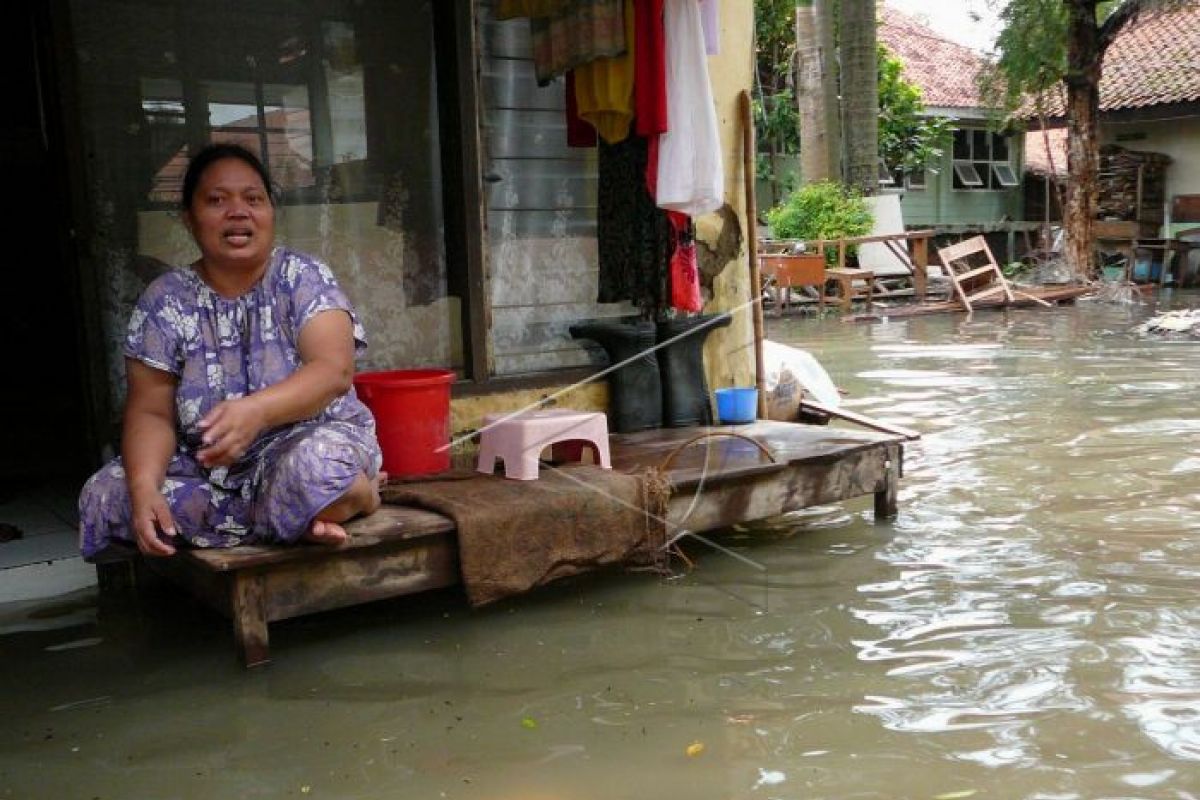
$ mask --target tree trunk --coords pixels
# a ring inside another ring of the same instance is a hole
[[[816,18],[816,32],[821,62],[821,89],[824,99],[826,139],[825,145],[828,153],[829,175],[830,180],[839,180],[842,174],[843,152],[840,101],[838,89],[838,60],[834,37],[836,0],[813,0]]]
[[[1067,93],[1068,147],[1068,174],[1064,220],[1066,231],[1065,253],[1067,264],[1076,278],[1087,279],[1093,277],[1095,270],[1093,224],[1097,211],[1099,146],[1098,138],[1099,89],[1103,53],[1094,0],[1065,0],[1068,7],[1068,66],[1064,81]]]
[[[818,35],[816,10],[812,3],[799,5],[796,9],[796,44],[797,48],[796,97],[798,110],[801,176],[803,185],[835,178],[829,150],[829,121],[836,113],[836,106],[832,109],[826,106],[823,80],[824,66]]]
[[[843,129],[846,140],[846,182],[856,187],[866,196],[877,193],[879,156],[878,137],[878,78],[875,0],[841,0],[841,19],[840,36],[842,100],[845,117]]]

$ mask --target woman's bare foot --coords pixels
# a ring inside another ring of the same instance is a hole
[[[348,535],[345,529],[338,523],[318,519],[313,522],[309,532],[301,537],[303,541],[317,544],[334,546],[342,544],[348,540]]]
[[[346,542],[350,536],[341,524],[355,517],[374,513],[381,505],[380,490],[387,480],[387,474],[382,471],[373,479],[368,478],[365,473],[360,473],[345,494],[335,502],[318,512],[308,532],[301,537],[303,541],[319,544],[336,546]]]

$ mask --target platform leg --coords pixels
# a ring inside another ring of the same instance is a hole
[[[134,561],[130,559],[96,564],[97,584],[100,597],[104,602],[124,602],[135,598],[137,584],[134,569]]]
[[[249,573],[238,573],[232,577],[231,602],[236,641],[240,657],[247,668],[270,663],[268,625],[265,599],[265,578],[261,574]]]
[[[902,450],[897,446],[888,448],[888,456],[883,487],[874,493],[874,511],[875,521],[879,522],[894,518],[898,513],[898,488],[901,469]]]

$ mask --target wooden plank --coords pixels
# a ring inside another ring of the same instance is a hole
[[[413,547],[394,546],[348,552],[336,558],[276,565],[264,573],[265,587],[265,617],[271,622],[310,613],[353,605],[455,585],[460,581],[456,543],[452,537],[444,536]]]
[[[193,562],[205,569],[216,572],[231,572],[250,568],[294,562],[320,560],[328,557],[331,551],[342,553],[377,546],[384,543],[397,541],[408,542],[455,531],[454,522],[447,517],[433,512],[408,507],[385,505],[374,514],[352,521],[346,525],[350,538],[346,544],[334,549],[324,545],[266,546],[245,546],[229,549],[200,549],[181,551],[176,559]]]
[[[764,519],[808,507],[836,502],[889,489],[889,445],[877,444],[870,448],[845,455],[833,460],[814,463],[810,462],[769,475],[724,482],[711,486],[697,497],[679,492],[669,502],[667,517],[670,531],[676,526],[699,532],[713,530],[750,520]]]
[[[994,271],[994,266],[989,264],[989,265],[969,270],[965,272],[956,274],[956,278],[961,281],[991,273]]]
[[[874,430],[899,436],[911,441],[920,440],[921,434],[910,429],[888,423],[845,409],[830,406],[802,397],[800,404],[802,410],[809,410],[846,420]]]
[[[782,466],[795,466],[833,460],[895,440],[894,436],[767,420],[760,420],[747,425],[655,430],[612,436],[612,467],[630,472],[646,468],[660,468],[674,452],[668,477],[678,490],[690,489],[702,483],[713,486],[732,480],[778,472]],[[773,465],[754,444],[725,434],[737,434],[754,440],[768,449],[777,461]],[[716,435],[691,443],[687,443],[703,431]]]

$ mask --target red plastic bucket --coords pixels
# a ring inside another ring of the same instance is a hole
[[[450,386],[456,378],[451,370],[423,369],[360,373],[353,378],[357,395],[371,411],[376,420],[376,434],[383,453],[383,469],[392,476],[403,477],[433,474],[450,469]]]

